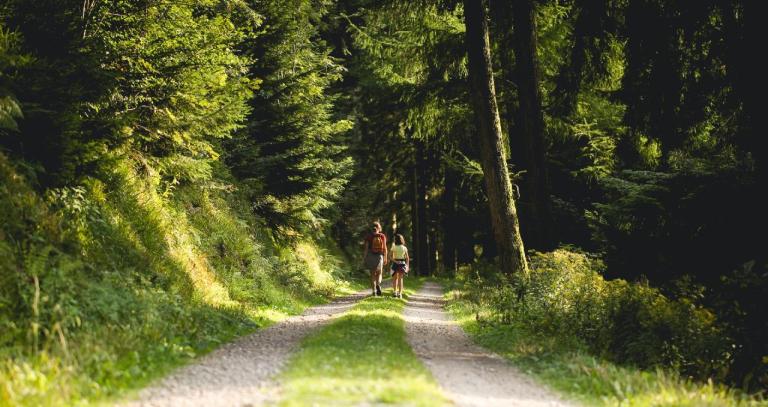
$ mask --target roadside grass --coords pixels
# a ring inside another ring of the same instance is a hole
[[[709,383],[696,383],[671,371],[663,370],[647,371],[615,364],[587,354],[577,342],[566,342],[561,339],[539,335],[521,329],[512,324],[496,324],[478,321],[477,315],[488,311],[464,299],[460,289],[447,290],[448,310],[466,332],[480,345],[505,357],[522,370],[557,391],[586,405],[603,406],[688,406],[692,407],[719,406],[768,406],[768,401],[746,395],[726,386]],[[443,281],[446,287],[451,287],[450,283]]]
[[[292,298],[279,305],[248,306],[244,308],[213,307],[203,304],[181,306],[168,300],[161,292],[148,292],[135,300],[135,304],[141,304],[135,319],[125,320],[122,327],[106,326],[94,326],[92,331],[72,339],[66,354],[54,349],[38,352],[33,356],[15,357],[8,348],[0,352],[0,406],[110,405],[120,400],[130,399],[145,386],[227,342],[278,322],[311,306],[327,302],[328,297],[310,296]],[[357,292],[364,288],[363,280],[339,284],[335,295],[342,296]]]
[[[304,340],[299,351],[292,357],[280,378],[284,391],[280,406],[331,405],[335,406],[346,405],[389,404],[423,406],[448,405],[447,400],[428,371],[419,361],[406,340],[405,323],[401,316],[406,301],[391,297],[391,289],[385,289],[383,297],[370,297],[362,301],[334,322]],[[422,280],[410,279],[406,283],[406,299],[421,285]]]

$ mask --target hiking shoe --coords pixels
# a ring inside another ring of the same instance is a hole
[[[375,293],[377,296],[381,296],[382,292],[381,294],[381,289],[379,285],[376,285],[376,289]]]

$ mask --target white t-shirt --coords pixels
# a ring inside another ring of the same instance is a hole
[[[403,260],[405,259],[408,252],[407,247],[404,245],[399,245],[393,244],[391,250],[392,254],[392,258],[396,260]]]

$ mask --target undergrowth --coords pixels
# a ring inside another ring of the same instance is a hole
[[[7,159],[0,154],[0,312],[0,405],[72,405],[112,398],[136,388],[225,341],[271,323],[349,287],[340,281],[348,273],[338,257],[311,240],[277,244],[257,221],[222,167],[210,181],[194,186],[165,181],[140,157],[118,159],[97,178],[87,178],[76,187],[53,189],[42,197]]]
[[[498,274],[490,267],[464,268],[448,293],[449,309],[469,334],[480,344],[507,357],[517,365],[568,396],[590,404],[640,406],[705,406],[768,405],[759,394],[751,396],[718,383],[727,373],[728,339],[718,325],[713,313],[690,298],[671,299],[644,283],[630,283],[623,280],[604,280],[601,274],[602,262],[589,254],[560,249],[550,253],[532,255],[530,276],[508,278]]]

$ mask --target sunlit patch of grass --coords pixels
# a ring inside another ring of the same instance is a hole
[[[323,270],[322,263],[323,259],[321,255],[320,250],[317,246],[306,242],[299,242],[294,249],[297,257],[307,265],[307,276],[310,280],[312,285],[316,287],[328,287],[333,286],[334,282],[332,275]]]
[[[401,316],[405,301],[387,296],[367,298],[337,320],[317,333],[305,339],[300,350],[291,360],[281,377],[284,398],[278,403],[283,406],[392,404],[422,406],[432,406],[448,404],[447,400],[428,371],[419,361],[406,341],[404,321]],[[411,293],[415,285],[412,280],[406,294]]]
[[[458,290],[446,293],[449,304],[448,309],[466,332],[479,344],[505,357],[522,370],[554,389],[587,405],[612,406],[768,406],[768,401],[745,395],[725,386],[711,383],[695,383],[672,372],[664,370],[647,371],[618,365],[589,355],[575,343],[566,343],[561,340],[528,332],[513,325],[478,322],[476,315],[485,311],[463,299]]]

